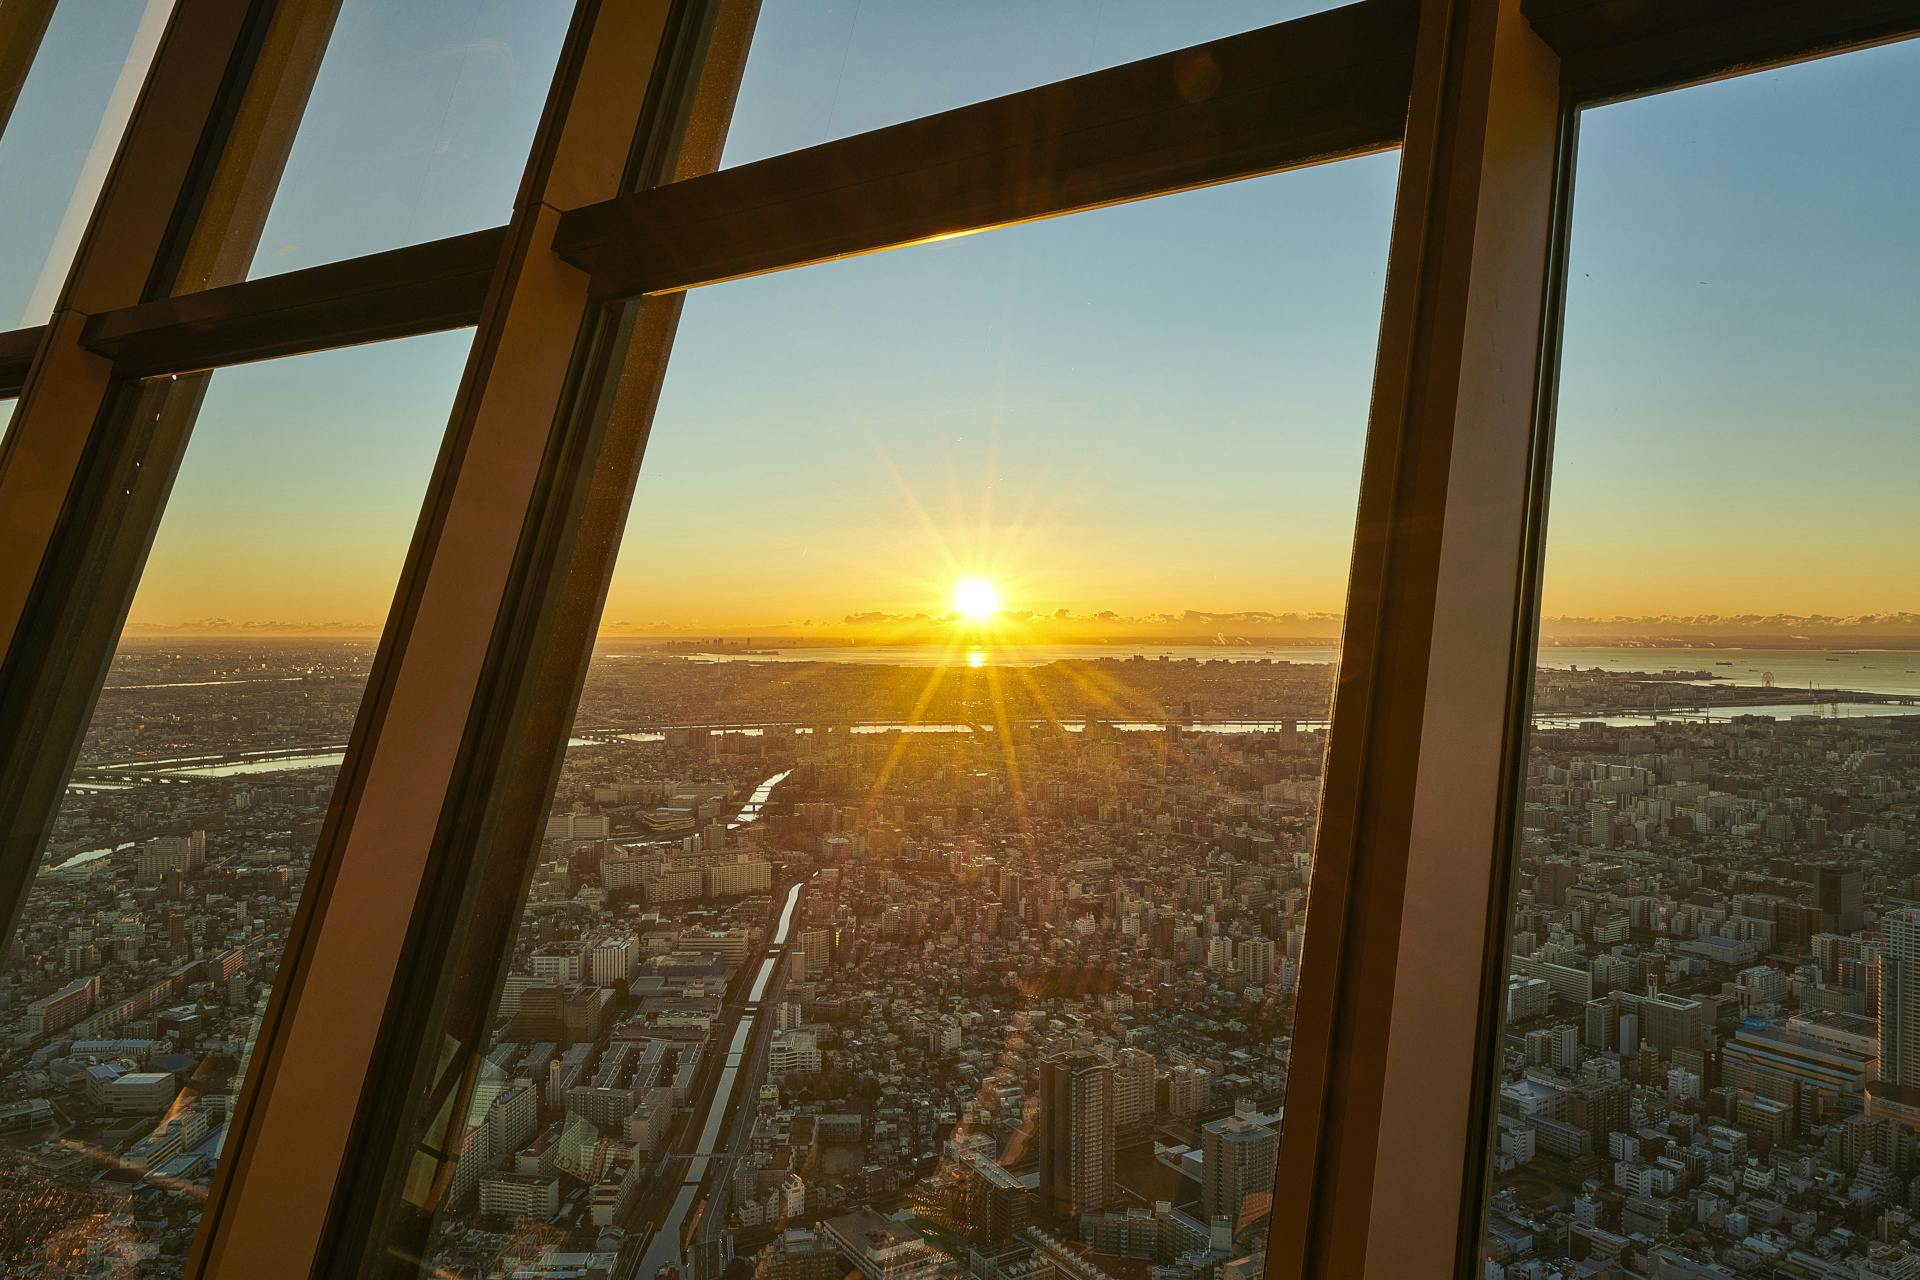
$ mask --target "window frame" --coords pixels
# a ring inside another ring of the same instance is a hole
[[[1920,0],[1704,0],[1660,7],[1633,0],[1372,0],[714,173],[758,0],[580,0],[511,222],[499,228],[173,297],[163,288],[229,152],[289,142],[305,91],[282,103],[267,140],[232,130],[274,16],[338,0],[179,0],[58,305],[47,325],[0,334],[0,395],[20,394],[0,469],[0,797],[49,822],[57,790],[45,762],[75,753],[142,557],[111,533],[126,517],[149,538],[165,493],[135,509],[113,496],[135,453],[119,413],[142,379],[473,324],[477,339],[335,796],[188,1271],[194,1277],[358,1274],[373,1263],[397,1166],[384,1144],[419,1079],[419,1012],[445,1000],[448,942],[485,910],[498,968],[518,904],[508,864],[464,871],[450,850],[461,836],[538,821],[560,759],[633,477],[590,478],[591,444],[612,432],[637,465],[683,289],[1398,146],[1402,161],[1307,932],[1267,1273],[1278,1278],[1475,1274],[1514,829],[1531,689],[1575,136],[1582,107],[1920,35]],[[381,1005],[378,1031],[334,1087],[353,1097],[351,1133],[331,1131],[331,1159],[300,1159],[312,1134],[286,1125],[301,1045],[323,1031],[339,978],[317,958],[350,946],[372,893],[403,892],[407,937],[357,980]],[[409,879],[356,878],[367,824],[400,817],[415,860]],[[0,924],[13,922],[38,865],[38,838],[0,840]],[[394,726],[418,705],[445,785],[419,787]],[[527,755],[510,797],[490,800],[471,771]],[[604,73],[651,37],[665,50],[650,81]],[[323,1226],[286,1236],[279,1217],[292,1200],[323,1207]],[[481,518],[473,495],[499,483],[527,498]],[[455,586],[481,582],[487,607],[468,617],[447,603]],[[293,71],[310,85],[323,41],[300,48]],[[8,76],[32,60],[24,39],[0,56]],[[100,601],[74,599],[76,582],[107,582]],[[1437,981],[1429,955],[1460,957]]]

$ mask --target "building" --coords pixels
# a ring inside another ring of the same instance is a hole
[[[791,1074],[817,1074],[822,1068],[822,1058],[815,1032],[799,1029],[775,1031],[768,1049],[768,1075],[776,1080]]]
[[[1712,1007],[1703,1001],[1656,991],[1643,998],[1638,1007],[1640,1037],[1643,1041],[1664,1052],[1679,1048],[1704,1050],[1712,1047],[1714,1016]]]
[[[1265,989],[1273,979],[1275,950],[1273,941],[1265,936],[1244,939],[1239,946],[1239,963],[1248,985]]]
[[[470,1113],[479,1113],[480,1121],[467,1127],[448,1191],[450,1201],[458,1203],[477,1188],[481,1178],[499,1167],[531,1139],[539,1126],[537,1093],[529,1080],[505,1081],[496,1079],[476,1085],[475,1104]]]
[[[1037,1139],[1040,1168],[1040,1204],[1046,1212],[1069,1219],[1104,1210],[1113,1196],[1115,1155],[1112,1090],[1113,1067],[1100,1057],[1087,1051],[1073,1050],[1042,1060],[1040,1071],[1039,1118]]]
[[[1233,1115],[1202,1125],[1203,1173],[1201,1207],[1205,1219],[1226,1218],[1233,1223],[1236,1236],[1245,1233],[1270,1213],[1276,1165],[1278,1134],[1273,1127],[1262,1122],[1250,1102],[1239,1102]]]
[[[1211,1075],[1204,1067],[1179,1064],[1170,1069],[1165,1079],[1166,1109],[1170,1115],[1183,1118],[1191,1116],[1207,1107],[1211,1091]]]
[[[547,820],[545,835],[547,839],[607,839],[611,833],[610,817],[603,814],[575,813],[553,814]]]
[[[1516,973],[1509,976],[1506,1000],[1508,1022],[1517,1022],[1545,1016],[1549,1012],[1554,992],[1551,986],[1545,979]]]
[[[1855,933],[1865,925],[1864,894],[1864,874],[1859,866],[1823,866],[1815,869],[1815,904],[1821,913],[1823,928],[1842,935]]]
[[[482,1215],[512,1218],[523,1217],[550,1219],[558,1213],[560,1202],[559,1180],[549,1175],[496,1172],[479,1178],[479,1210]]]
[[[1920,909],[1907,908],[1888,913],[1881,922],[1884,949],[1880,966],[1879,1039],[1879,1078],[1900,1087],[1920,1089]]]
[[[591,951],[590,980],[594,985],[605,986],[630,980],[634,974],[637,957],[637,950],[633,938],[617,938],[596,943]]]
[[[154,837],[143,845],[136,858],[136,876],[142,884],[157,884],[167,872],[191,873],[204,864],[206,859],[206,831],[197,830],[183,836]]]
[[[887,1219],[870,1208],[862,1208],[852,1213],[826,1220],[818,1228],[839,1249],[842,1256],[866,1280],[931,1280],[947,1261],[947,1256],[912,1230]]]
[[[24,1024],[28,1034],[41,1035],[56,1032],[79,1022],[91,1011],[99,993],[99,979],[92,976],[73,980],[57,991],[28,1003],[25,1008]]]
[[[996,1163],[986,1152],[971,1149],[952,1153],[954,1200],[952,1208],[956,1218],[965,1223],[972,1239],[988,1249],[1001,1250],[1011,1247],[1028,1224],[1032,1197],[1022,1182]]]
[[[808,929],[801,932],[799,936],[800,952],[804,960],[804,972],[801,976],[807,980],[817,979],[826,973],[831,960],[832,948],[832,931],[827,929]]]
[[[538,948],[530,958],[529,966],[533,976],[542,983],[559,986],[568,986],[581,983],[585,977],[585,968],[582,950],[576,945],[546,947]]]
[[[1920,1126],[1920,909],[1904,908],[1889,912],[1880,920],[1882,949],[1873,967],[1878,976],[1879,1040],[1878,1078],[1869,1088],[1869,1111]]]
[[[1158,1064],[1152,1054],[1140,1049],[1126,1048],[1118,1051],[1113,1058],[1113,1112],[1115,1129],[1123,1132],[1145,1123],[1151,1116],[1154,1109],[1158,1070]]]
[[[1727,1085],[1797,1108],[1801,1125],[1842,1117],[1860,1110],[1870,1078],[1871,1060],[1787,1028],[1767,1024],[1743,1026],[1722,1048],[1722,1078]]]
[[[103,1087],[102,1096],[106,1106],[114,1112],[153,1115],[166,1110],[178,1093],[176,1078],[171,1072],[129,1072],[118,1077]]]
[[[728,897],[770,892],[772,888],[772,870],[770,862],[741,853],[732,859],[703,868],[703,894],[710,898]]]

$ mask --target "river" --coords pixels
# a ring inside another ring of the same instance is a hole
[[[1543,668],[1596,667],[1611,671],[1706,672],[1711,679],[1691,681],[1699,685],[1760,687],[1769,675],[1775,689],[1834,688],[1881,695],[1920,697],[1920,652],[1903,650],[1791,649],[1547,645],[1539,653]],[[1141,646],[1058,645],[1004,649],[991,655],[993,664],[1027,666],[1070,659],[1123,658],[1136,653],[1152,657],[1330,664],[1339,652],[1330,646]],[[95,768],[159,777],[205,779],[338,767],[345,755],[342,745],[112,763]],[[1866,717],[1920,713],[1918,709],[1871,703],[1732,703],[1707,709],[1586,715],[1562,712],[1535,717],[1541,728],[1595,721],[1621,727],[1664,720],[1723,720],[1734,715]],[[757,655],[688,655],[706,661],[816,661],[918,665],[961,661],[950,651],[933,647],[853,646],[792,649]],[[591,749],[617,741],[644,743],[663,741],[665,728],[593,730],[569,738],[569,749]],[[969,733],[983,727],[951,723],[878,722],[847,726],[852,733]],[[1283,728],[1282,720],[1213,722],[1190,725],[1191,731],[1213,733],[1269,732]],[[732,824],[739,827],[756,819],[771,787],[784,778],[784,773],[764,782]],[[706,726],[712,731],[759,735],[776,723]],[[1111,723],[1122,731],[1158,731],[1165,726],[1150,722]],[[121,785],[97,778],[73,789],[118,790]],[[1301,729],[1324,728],[1325,717],[1302,717],[1292,720]],[[813,732],[807,724],[787,724],[801,733]],[[1071,732],[1082,728],[1075,720],[1063,726]]]

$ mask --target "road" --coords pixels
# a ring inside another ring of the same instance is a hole
[[[665,1265],[685,1266],[681,1241],[689,1214],[707,1191],[698,1234],[700,1240],[714,1241],[725,1218],[732,1166],[743,1150],[752,1125],[728,1123],[749,1110],[764,1077],[774,1017],[762,1015],[763,1009],[777,1005],[787,979],[786,946],[807,880],[791,885],[775,930],[761,958],[741,1015],[730,1036],[722,1066],[707,1096],[696,1145],[687,1161],[671,1205],[640,1251],[624,1255],[621,1280],[650,1280]],[[717,1145],[724,1131],[728,1140],[724,1148]],[[637,1266],[626,1266],[626,1258],[637,1258]]]

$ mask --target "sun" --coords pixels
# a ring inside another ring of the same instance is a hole
[[[967,620],[982,621],[991,618],[999,611],[1001,603],[999,591],[990,581],[979,577],[966,577],[956,583],[953,592],[953,609]]]

